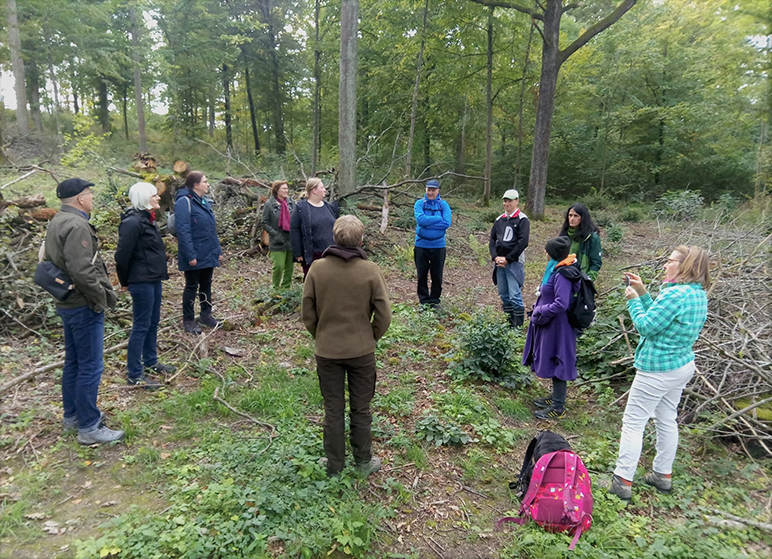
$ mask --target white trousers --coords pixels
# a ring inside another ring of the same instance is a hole
[[[619,453],[614,473],[625,480],[633,481],[642,449],[643,435],[648,420],[653,417],[657,435],[656,456],[653,462],[653,471],[662,474],[671,474],[679,440],[677,417],[677,409],[683,390],[694,375],[696,364],[692,361],[678,369],[660,373],[648,373],[637,370],[629,395],[623,418],[623,422]]]

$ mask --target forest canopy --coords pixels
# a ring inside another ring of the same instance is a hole
[[[250,160],[267,171],[304,164],[306,173],[337,166],[341,0],[56,0],[8,0],[0,61],[10,77],[14,54],[14,18],[23,62],[24,90],[32,133],[68,138],[81,117],[98,134],[111,133],[109,142],[170,159],[187,155],[197,139]],[[697,190],[709,201],[724,195],[750,196],[769,180],[769,139],[765,127],[769,117],[769,8],[763,0],[644,0],[564,62],[556,86],[549,155],[548,197],[578,198],[594,192],[617,199],[646,201],[672,190]],[[357,90],[357,183],[370,184],[449,172],[490,177],[493,196],[514,186],[526,194],[541,74],[542,22],[516,10],[489,7],[470,0],[360,0]],[[593,0],[566,7],[560,26],[560,48],[564,48],[612,10],[619,2]],[[18,111],[2,110],[3,142],[26,132]],[[486,130],[491,132],[490,163],[486,166]],[[482,194],[482,182],[471,182],[475,195]]]

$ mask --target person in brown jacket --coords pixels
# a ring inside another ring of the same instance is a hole
[[[78,430],[77,441],[82,444],[100,444],[122,440],[124,431],[108,429],[103,423],[104,416],[97,407],[97,394],[104,366],[103,354],[105,310],[116,306],[117,297],[110,282],[106,267],[99,253],[99,243],[94,227],[89,222],[93,204],[92,183],[77,177],[60,182],[57,188],[57,197],[62,201],[61,209],[52,219],[47,229],[45,243],[45,259],[50,261],[69,276],[75,287],[65,300],[56,300],[56,310],[62,321],[64,329],[65,359],[62,375],[62,391],[65,431]]]
[[[327,462],[327,475],[338,475],[345,468],[345,384],[348,377],[350,408],[350,439],[356,467],[363,473],[368,474],[380,470],[381,460],[372,456],[371,413],[370,404],[375,392],[376,370],[374,350],[377,342],[388,330],[392,316],[390,303],[384,277],[377,265],[367,260],[367,255],[360,247],[364,234],[364,225],[355,216],[344,216],[336,220],[333,229],[334,244],[324,251],[322,258],[313,262],[305,281],[302,305],[302,316],[305,326],[315,339],[315,351],[321,392],[324,398],[325,412],[323,441]]]

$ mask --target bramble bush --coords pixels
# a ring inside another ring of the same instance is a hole
[[[688,221],[696,218],[703,205],[704,199],[698,192],[690,190],[683,190],[681,191],[668,191],[657,200],[654,206],[655,212],[658,216],[676,220]]]
[[[477,379],[487,381],[495,381],[505,386],[516,387],[527,384],[532,380],[528,369],[520,364],[520,359],[524,345],[523,335],[518,336],[505,321],[505,314],[487,308],[474,314],[467,324],[462,326],[457,349],[446,355],[450,362],[449,374],[455,380]]]

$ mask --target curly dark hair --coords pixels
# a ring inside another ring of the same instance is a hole
[[[569,223],[568,214],[573,209],[581,218],[580,224],[577,232],[577,236],[582,239],[594,232],[598,232],[598,228],[593,221],[587,208],[583,203],[575,203],[569,207],[566,211],[564,222],[559,236],[568,236]]]

